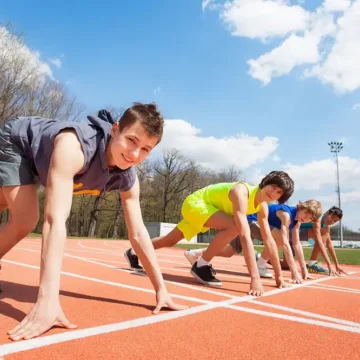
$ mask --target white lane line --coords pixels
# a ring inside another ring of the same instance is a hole
[[[186,284],[181,283],[168,280],[163,280],[167,283],[170,283],[178,286],[201,292],[208,293],[222,297],[229,298],[233,298],[237,297],[226,293],[219,292],[211,290],[207,288],[203,288],[199,283],[199,286]],[[116,266],[105,264],[101,262],[93,260],[88,258],[80,257],[66,253],[65,252],[64,256],[91,263],[123,272],[143,276],[148,276],[145,274],[139,273],[131,270],[125,269],[120,269]],[[39,252],[39,251],[31,249],[19,248],[17,249],[33,252]],[[188,271],[184,270],[184,272],[189,273]],[[175,297],[178,295],[170,295]],[[199,298],[198,302],[202,302]],[[127,265],[127,263],[121,263]]]
[[[267,303],[262,301],[254,300],[248,302],[251,303],[262,306],[280,310],[292,313],[310,317],[316,318],[320,320],[324,320],[343,325],[346,325],[354,327],[359,327],[360,329],[360,323],[350,321],[332,317],[318,314],[289,307],[280,305]]]
[[[323,287],[328,288],[332,288],[342,290],[347,290],[351,291],[358,292],[360,293],[360,289],[350,288],[340,286],[330,285],[322,284],[318,284],[317,287],[321,288]]]
[[[218,274],[218,277],[222,279],[230,278],[240,280],[238,279],[247,280],[250,285],[250,280],[249,276],[238,275],[234,275]],[[175,272],[180,272],[189,274],[190,272],[190,266],[188,270],[187,270],[175,268],[171,268],[160,266],[161,271],[162,270],[167,270]],[[128,262],[113,261],[98,259],[94,259],[86,257],[87,259],[92,260],[97,260],[103,262],[110,262],[117,263],[119,264],[128,266]],[[32,252],[40,252],[40,250],[30,249],[17,247],[15,250],[22,250]],[[262,279],[262,283],[265,284],[270,285],[274,285],[274,281],[271,281]],[[67,251],[73,251],[88,252],[88,250],[78,249],[64,249]],[[119,269],[115,267],[118,271],[128,271],[132,273],[137,273],[132,271],[124,269]],[[291,280],[289,279],[285,278],[287,279],[285,280]],[[96,253],[99,254],[100,256],[100,253]]]
[[[229,268],[228,269],[220,268],[219,266],[215,265],[218,272],[217,274],[219,278],[227,278],[240,279],[238,278],[249,280],[250,284],[250,280],[249,276],[244,276],[241,272],[233,270]],[[157,253],[157,257],[159,262],[163,262],[184,266],[188,266],[191,265],[187,262],[180,262],[169,260],[166,257],[165,259]],[[110,254],[114,255],[113,251],[103,250],[99,248],[95,248],[89,247],[83,244],[81,243],[83,242],[78,242],[78,244],[81,248],[88,249],[95,249],[101,251],[105,254]],[[188,273],[189,271],[190,270],[186,270],[172,268],[168,268],[161,266],[161,269],[166,269],[176,271],[184,272],[184,271]],[[274,281],[267,281],[262,279],[263,284],[269,284],[274,285]],[[227,272],[231,272],[238,275],[221,274],[221,271]],[[120,255],[123,256],[123,253],[115,253],[116,255]],[[285,280],[290,280],[292,279],[286,277]],[[180,257],[184,259],[184,256]],[[238,269],[240,265],[239,266],[235,268]]]
[[[216,295],[220,297],[223,297],[234,298],[238,296],[233,296],[228,294],[217,291],[210,290],[210,289],[198,286],[186,284],[181,283],[167,280],[163,280],[167,283],[170,283],[175,285],[178,286],[190,289],[194,291],[198,291],[211,294]],[[69,254],[65,254],[65,256],[79,260],[83,261],[110,268],[126,272],[130,272],[130,270],[120,269],[112,265],[105,264],[97,261],[90,260],[86,258],[75,256]]]
[[[356,276],[349,276],[347,277],[342,277],[342,279],[353,280],[360,280],[360,277]],[[353,274],[357,273],[355,272],[353,273],[351,274]]]
[[[180,311],[146,317],[122,322],[101,326],[77,330],[69,331],[59,334],[50,335],[28,340],[22,340],[24,341],[10,343],[0,346],[0,356],[11,354],[22,351],[30,350],[42,347],[60,343],[109,333],[162,322],[183,317],[222,306],[222,303],[211,303],[204,305],[195,307]]]
[[[184,260],[185,259],[184,255],[174,255],[170,253],[166,254],[162,253],[161,251],[157,251],[156,253],[157,257],[160,261],[172,263],[182,265],[188,265],[188,262],[184,261],[185,262],[177,262],[173,260],[169,260],[169,258],[179,258]],[[101,251],[105,253],[114,254],[123,254],[124,250],[128,249],[129,247],[124,248],[123,251],[115,251],[109,250],[102,248],[94,247],[83,244],[83,241],[79,241],[78,244],[81,248],[90,249],[95,249]],[[215,257],[214,263],[223,265],[226,265],[232,269],[238,269],[240,265],[238,265],[228,260],[226,261],[219,257]],[[231,271],[233,270],[229,270],[227,271]],[[118,250],[120,250],[119,247]],[[218,267],[218,265],[215,266]]]
[[[301,323],[309,325],[314,325],[345,331],[356,333],[360,333],[360,327],[356,327],[338,324],[332,323],[316,320],[288,315],[276,313],[260,310],[243,307],[239,306],[229,305],[224,305],[224,307],[235,310],[249,313],[259,315],[280,319]]]
[[[127,289],[138,291],[155,294],[155,291],[151,289],[142,288],[115,282],[103,280],[101,279],[80,275],[73,273],[62,271],[61,274],[67,276],[81,279],[103,284],[114,286]],[[172,297],[186,300],[199,303],[208,303],[209,301],[204,300],[196,298],[180,295],[174,294],[170,294]],[[39,270],[40,267],[10,260],[3,260],[1,261],[21,266]]]
[[[198,306],[175,312],[171,312],[163,314],[112,324],[96,327],[65,332],[64,333],[45,336],[33,339],[16,342],[3,345],[0,348],[0,356],[33,349],[54,344],[108,333],[151,324],[183,317],[237,303],[245,302],[256,299],[254,296],[247,295],[242,297],[216,302],[210,302],[204,305]],[[264,297],[275,295],[286,292],[330,279],[328,276],[323,278],[314,280],[301,284],[296,287],[290,287],[281,289],[277,289],[266,292],[263,296]],[[13,262],[8,260],[3,260],[3,261],[17,264],[23,266],[39,269],[39,267],[20,263]],[[239,310],[239,306],[234,306],[235,310]]]
[[[312,288],[318,290],[325,291],[329,291],[342,292],[355,294],[359,295],[360,293],[359,291],[344,290],[338,289],[330,288],[315,286],[309,286],[309,288]]]

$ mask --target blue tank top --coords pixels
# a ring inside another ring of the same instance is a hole
[[[269,210],[268,221],[270,225],[279,229],[281,228],[281,222],[277,215],[276,216],[277,211],[284,211],[288,213],[290,217],[290,224],[289,229],[291,229],[296,225],[297,221],[298,220],[295,220],[297,212],[297,208],[293,206],[289,206],[284,204],[271,204],[268,206]],[[257,220],[257,214],[254,214],[247,216],[248,222],[258,221]]]
[[[74,194],[84,194],[97,195],[102,192],[119,191],[128,191],[134,185],[136,178],[136,172],[134,166],[124,170],[117,168],[109,168],[107,164],[106,153],[106,147],[110,138],[110,132],[114,121],[109,112],[102,110],[97,113],[97,116],[89,116],[81,121],[65,121],[49,119],[45,119],[38,117],[19,117],[15,119],[11,134],[12,140],[18,144],[24,151],[31,164],[31,169],[36,179],[44,186],[46,186],[51,157],[54,147],[53,145],[55,136],[62,130],[70,128],[75,130],[81,144],[83,151],[85,160],[83,169],[79,173],[74,176],[74,183],[73,190]]]

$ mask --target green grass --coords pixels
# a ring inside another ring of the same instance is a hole
[[[338,260],[340,264],[355,265],[360,265],[360,249],[335,249]],[[207,246],[207,244],[178,244],[174,247],[183,248],[187,248],[194,249],[203,248]],[[303,247],[305,260],[309,260],[312,252],[312,248]],[[254,245],[255,251],[262,252],[263,246]],[[323,258],[320,255],[319,262],[324,262]],[[279,254],[282,258],[282,252],[280,249]],[[329,254],[330,259],[332,260],[330,256]]]

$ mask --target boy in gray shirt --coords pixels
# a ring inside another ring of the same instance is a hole
[[[0,228],[0,259],[15,245],[32,231],[39,219],[38,201],[35,187],[39,183],[46,187],[46,193],[41,257],[40,282],[37,302],[22,322],[9,332],[11,340],[29,339],[40,335],[56,324],[60,324],[67,328],[77,327],[65,317],[59,301],[60,276],[66,236],[66,228],[65,223],[70,212],[73,194],[97,194],[110,191],[119,191],[130,241],[139,256],[156,291],[157,305],[153,312],[157,314],[164,305],[176,310],[185,308],[173,302],[168,293],[162,277],[151,240],[142,219],[139,197],[139,183],[134,166],[142,162],[160,141],[163,133],[163,118],[154,104],[136,103],[125,111],[119,121],[115,122],[110,113],[105,110],[99,111],[97,116],[89,116],[82,122],[73,122],[35,117],[20,117],[8,121],[0,127],[0,211],[8,208],[10,213],[9,222]]]

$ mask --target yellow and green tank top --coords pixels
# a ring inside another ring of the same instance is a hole
[[[247,215],[253,214],[259,212],[261,208],[261,202],[255,208],[255,196],[260,186],[255,186],[248,184],[244,182],[233,182],[231,183],[221,183],[210,185],[202,189],[198,190],[201,194],[200,194],[206,202],[211,204],[215,207],[224,212],[230,215],[233,215],[233,205],[229,197],[229,192],[232,187],[236,184],[243,183],[247,188],[249,193]]]

